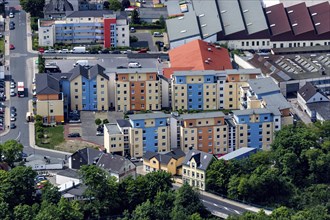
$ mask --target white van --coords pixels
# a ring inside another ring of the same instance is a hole
[[[140,63],[138,62],[130,62],[128,65],[129,68],[141,68],[142,67]]]
[[[73,53],[77,53],[75,54],[80,53],[86,53],[86,47],[74,47],[71,51]]]
[[[80,65],[84,67],[89,67],[89,65],[88,60],[78,60],[74,65],[73,63],[73,67],[77,67],[75,66]]]

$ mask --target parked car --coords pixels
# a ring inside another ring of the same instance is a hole
[[[156,37],[163,37],[163,34],[159,32],[153,32],[153,36]]]
[[[146,49],[141,49],[137,52],[140,53],[147,53],[148,50]]]
[[[12,117],[11,116],[10,121],[16,121],[16,117]]]
[[[80,134],[78,133],[72,133],[68,134],[68,137],[80,137]]]
[[[10,21],[10,25],[16,26],[15,25],[14,21]]]
[[[118,50],[114,50],[116,51],[112,51],[111,54],[120,54],[122,53]]]
[[[15,129],[16,127],[15,123],[11,123],[10,126],[11,129]]]
[[[16,93],[14,92],[10,92],[10,96],[12,97],[16,96]]]
[[[10,115],[12,116],[10,117],[14,117],[18,115],[17,114],[15,111],[13,114],[13,111]]]
[[[17,109],[15,108],[17,107],[11,106],[10,109],[11,112],[16,112]]]
[[[49,50],[45,50],[44,53],[55,53],[57,52],[53,49],[47,49]]]
[[[16,29],[15,28],[15,24],[14,26],[11,22],[9,25],[9,29],[12,30]]]
[[[127,67],[123,66],[117,66],[117,69],[127,69]]]
[[[60,52],[58,53],[67,53],[71,52],[67,49],[63,49],[58,51]]]
[[[142,67],[140,63],[138,62],[130,62],[128,65],[129,68],[141,68]]]
[[[10,50],[14,50],[15,48],[16,47],[12,44],[10,44]]]
[[[103,132],[97,131],[96,134],[96,136],[103,136],[105,134]]]
[[[12,12],[9,13],[9,18],[14,18],[14,13]]]
[[[134,27],[131,27],[130,29],[130,33],[135,33],[136,31]]]

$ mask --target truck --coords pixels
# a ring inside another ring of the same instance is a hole
[[[87,51],[86,52],[86,47],[80,47],[82,46],[78,47],[73,47],[73,50],[72,48],[71,52],[76,54],[81,53],[86,53]]]
[[[17,86],[18,89],[17,96],[23,98],[21,97],[25,97],[25,91],[24,82],[19,82],[17,83],[18,87]]]
[[[33,120],[33,113],[31,112],[27,112],[26,115],[26,121],[28,122],[32,122]]]
[[[88,60],[77,60],[76,63],[73,64],[73,67],[77,67],[75,66],[80,65],[84,67],[89,67],[89,65]]]

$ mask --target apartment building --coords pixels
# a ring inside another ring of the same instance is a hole
[[[182,165],[183,172],[182,173],[182,178],[183,182],[188,184],[191,186],[200,190],[205,190],[206,171],[213,160],[217,159],[211,154],[200,151],[193,149],[195,150],[191,150],[187,153]]]
[[[142,68],[138,69],[121,69],[109,70],[116,73],[116,77],[114,85],[115,95],[115,105],[116,111],[127,111],[156,110],[161,110],[162,106],[161,88],[161,83],[159,79],[157,69],[151,68]]]
[[[66,91],[67,95],[70,96],[71,103],[70,101],[72,111],[73,110],[85,110],[89,111],[102,110],[108,110],[109,108],[108,86],[109,78],[104,72],[106,68],[104,68],[98,64],[88,69],[79,65],[74,68],[69,72],[72,73],[69,80],[70,82],[70,92]]]
[[[129,135],[131,151],[131,156],[138,157],[142,157],[146,151],[159,152],[165,152],[170,150],[170,134],[169,117],[171,116],[163,113],[149,113],[147,114],[135,114],[129,116],[129,120],[132,127],[129,131]]]
[[[36,110],[35,114],[43,117],[43,124],[49,124],[64,123],[64,101],[63,94],[60,89],[59,81],[52,76],[44,73],[36,74]]]
[[[67,12],[66,16],[62,18],[54,20],[52,19],[39,19],[38,22],[39,46],[54,46],[55,43],[72,44],[100,44],[107,48],[122,46],[129,46],[129,27],[127,17],[121,13],[114,13],[110,11],[97,10],[93,11],[79,11]]]
[[[243,147],[250,147],[267,150],[270,148],[270,144],[272,143],[274,135],[274,125],[273,118],[274,116],[271,111],[265,108],[259,108],[255,109],[237,110],[233,111],[233,119],[236,126],[236,149]]]
[[[228,109],[239,109],[240,103],[240,88],[247,85],[247,81],[250,79],[254,79],[262,74],[261,73],[260,69],[245,69],[233,70],[229,69],[229,70],[216,71],[212,70],[198,71],[175,71],[172,75],[172,83],[171,87],[172,97],[171,99],[172,103],[172,110],[178,110],[182,109],[191,110],[205,110]]]
[[[225,120],[225,114],[219,111],[217,112],[211,112],[188,114],[184,114],[180,115],[173,113],[170,122],[171,126],[171,146],[181,148],[186,154],[189,150],[194,149],[208,153],[212,154],[221,155],[226,154],[229,150],[230,146],[228,140],[228,126]]]
[[[124,156],[130,155],[132,157],[142,157],[146,151],[157,152],[164,152],[170,150],[170,136],[169,115],[162,113],[149,113],[147,114],[138,114],[130,115],[128,120],[119,120],[115,123],[110,123],[105,125],[104,130],[104,146],[108,153],[118,154]]]

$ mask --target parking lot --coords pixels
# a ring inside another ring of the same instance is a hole
[[[104,143],[103,136],[97,136],[96,134],[97,130],[97,126],[94,121],[98,118],[102,120],[103,121],[104,119],[108,119],[109,123],[115,123],[117,118],[118,119],[123,119],[123,113],[121,112],[102,112],[82,111],[84,112],[80,112],[81,118],[81,123],[71,123],[73,124],[68,123],[65,127],[65,138],[68,139],[81,139],[91,143],[94,143],[98,145],[103,145]],[[71,133],[79,133],[81,137],[82,138],[70,138],[66,137]]]

